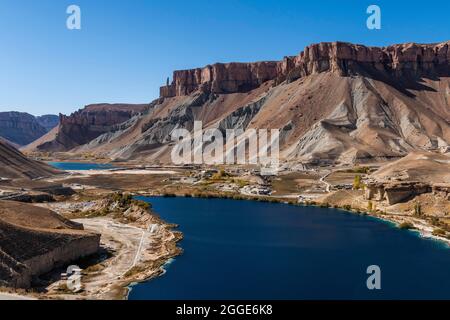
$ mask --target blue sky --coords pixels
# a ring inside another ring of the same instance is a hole
[[[286,55],[296,55],[308,44],[324,41],[345,41],[378,46],[404,42],[437,42],[450,40],[450,1],[373,1],[357,0],[352,1],[248,0],[69,0],[0,0],[0,111],[18,110],[38,115],[49,113],[70,113],[90,103],[113,102],[146,103],[158,96],[159,87],[174,70],[203,66],[214,62],[279,60]],[[380,5],[382,12],[382,29],[373,31],[366,28],[366,8],[371,4]],[[80,5],[82,15],[82,30],[68,30],[66,26],[66,8],[72,4]]]

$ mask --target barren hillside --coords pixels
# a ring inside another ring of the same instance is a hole
[[[42,177],[47,177],[58,173],[59,172],[46,164],[29,159],[12,146],[7,143],[0,140],[0,178],[6,178],[10,179],[21,178],[28,178],[30,179]]]
[[[182,127],[192,130],[194,120],[202,120],[204,127],[216,127],[221,129],[242,128],[280,129],[282,158],[287,161],[317,163],[351,163],[402,157],[412,151],[446,149],[450,144],[450,55],[449,42],[425,45],[417,44],[403,44],[380,48],[335,42],[311,45],[297,56],[274,62],[216,64],[199,69],[175,71],[172,83],[161,88],[161,97],[152,103],[142,114],[128,119],[78,146],[69,143],[64,148],[77,152],[92,152],[113,158],[169,162],[170,144],[170,135],[173,129]],[[35,146],[31,150],[51,151],[57,139]],[[64,123],[55,136],[61,136],[65,129]],[[72,123],[73,115],[64,122]]]

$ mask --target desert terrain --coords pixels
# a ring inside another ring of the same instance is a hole
[[[125,299],[130,284],[151,279],[163,273],[165,263],[183,252],[176,244],[183,238],[175,226],[161,220],[148,203],[136,200],[136,196],[227,198],[237,200],[281,202],[297,206],[315,206],[339,208],[353,214],[368,215],[395,223],[401,229],[416,230],[423,236],[450,244],[450,42],[434,44],[403,44],[380,48],[339,42],[312,44],[298,55],[271,62],[239,63],[220,63],[196,69],[175,71],[172,80],[160,89],[160,97],[149,104],[93,104],[66,116],[60,115],[58,125],[36,140],[19,149],[7,139],[0,140],[0,228],[12,238],[29,239],[37,235],[46,243],[46,239],[62,238],[65,242],[26,252],[29,258],[51,255],[64,251],[64,244],[86,240],[90,244],[78,246],[76,255],[51,260],[43,269],[32,270],[33,265],[13,248],[5,235],[0,246],[3,290],[39,299]],[[202,121],[203,127],[223,131],[230,129],[280,129],[280,157],[278,172],[273,175],[263,175],[260,166],[248,164],[215,165],[195,164],[175,165],[171,160],[172,141],[171,134],[176,127],[192,131],[196,121]],[[76,292],[70,291],[61,275],[71,262],[82,267],[83,288]],[[110,163],[110,169],[74,170],[57,170],[45,162]],[[35,215],[44,215],[45,219],[37,220]]]

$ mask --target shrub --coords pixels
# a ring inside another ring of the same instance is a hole
[[[364,187],[363,186],[363,185],[361,181],[361,175],[356,175],[354,179],[353,185],[353,189],[355,190],[359,190]]]
[[[132,199],[132,195],[130,194],[124,194],[120,192],[118,192],[112,195],[112,199],[114,202],[118,202],[121,207],[126,206],[131,204]]]
[[[352,209],[351,205],[346,204],[346,205],[343,206],[343,209],[349,211],[353,210]]]
[[[165,193],[161,196],[168,198],[167,197],[171,198],[176,197],[176,195],[172,193]]]
[[[369,173],[370,169],[369,167],[364,167],[364,166],[362,167],[355,167],[353,170],[354,173],[366,174]]]
[[[438,228],[437,228],[433,230],[432,234],[435,236],[441,236],[445,237],[446,235],[446,234],[445,230]]]
[[[410,222],[402,222],[399,226],[400,229],[404,229],[406,230],[413,229],[415,228],[413,224]]]

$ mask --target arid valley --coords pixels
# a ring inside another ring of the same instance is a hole
[[[149,104],[93,104],[68,115],[59,115],[58,122],[45,129],[33,117],[5,112],[0,114],[0,126],[20,129],[0,141],[0,284],[2,292],[37,299],[127,299],[131,285],[156,278],[167,272],[164,267],[175,258],[190,254],[183,246],[184,233],[178,229],[177,221],[165,221],[147,198],[176,198],[223,199],[285,204],[302,210],[313,207],[364,217],[372,217],[395,224],[396,232],[418,232],[420,237],[432,239],[447,246],[450,242],[450,43],[426,44],[409,43],[379,48],[340,42],[309,45],[299,55],[272,62],[214,64],[201,68],[174,72],[173,79],[160,89],[160,97]],[[195,121],[201,121],[206,128],[222,131],[237,129],[279,129],[279,161],[276,173],[267,175],[259,165],[250,163],[209,165],[200,163],[174,164],[171,157],[175,141],[170,135],[180,127],[192,132]],[[66,269],[70,264],[81,267],[82,287],[72,290],[67,284]],[[40,136],[33,141],[13,140],[18,136],[34,137],[37,129]]]

